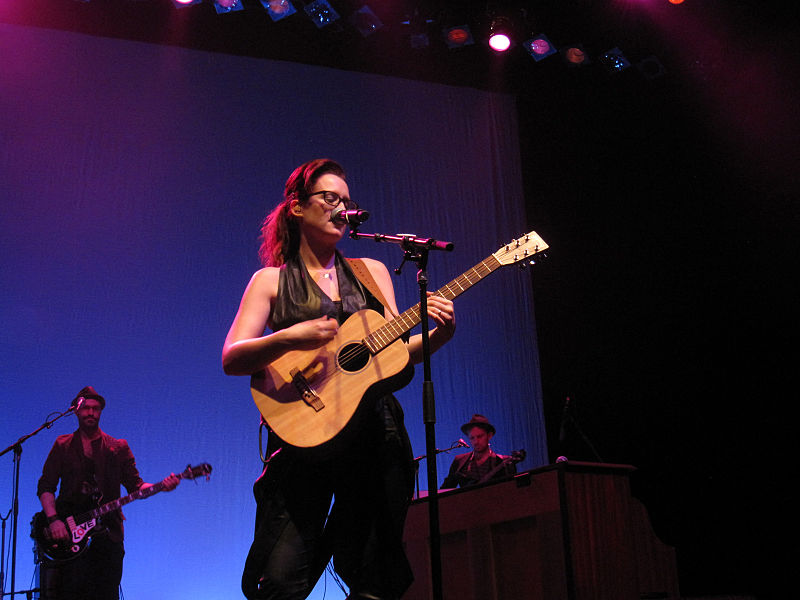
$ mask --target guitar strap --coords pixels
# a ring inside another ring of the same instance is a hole
[[[397,316],[387,303],[379,287],[373,277],[364,263],[362,259],[355,259],[345,258],[353,273],[359,281],[384,307],[395,319]]]

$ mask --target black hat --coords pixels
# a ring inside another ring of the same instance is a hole
[[[495,427],[493,426],[485,416],[478,414],[474,414],[469,422],[461,426],[461,429],[464,434],[468,434],[469,430],[477,426],[492,434],[496,433]]]
[[[87,386],[82,389],[72,401],[70,405],[72,407],[77,407],[78,402],[81,398],[86,399],[93,399],[98,401],[101,405],[101,409],[105,409],[105,399],[100,395],[96,391],[92,386]]]

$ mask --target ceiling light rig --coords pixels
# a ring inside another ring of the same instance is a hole
[[[615,47],[602,54],[598,59],[601,64],[607,69],[607,71],[613,74],[619,73],[625,70],[631,66],[630,62],[619,48]]]
[[[644,78],[650,80],[656,79],[664,75],[666,71],[663,65],[656,56],[650,55],[640,61],[635,65]]]
[[[588,54],[582,44],[572,44],[561,49],[561,55],[566,65],[572,68],[586,66],[591,62]]]
[[[429,33],[432,25],[436,22],[432,17],[423,15],[419,7],[415,7],[413,14],[409,16],[406,16],[406,20],[402,21],[401,24],[408,33],[408,39],[410,47],[414,49],[421,49],[428,48],[431,42]]]
[[[422,51],[437,46],[459,51],[470,46],[475,50],[462,50],[468,54],[488,51],[499,56],[512,53],[530,56],[536,63],[559,53],[566,68],[584,67],[591,64],[590,53],[580,44],[556,45],[544,32],[533,34],[533,26],[542,27],[534,11],[506,6],[488,8],[477,13],[463,8],[433,9],[424,4],[425,0],[415,0],[420,3],[398,23],[409,47]],[[347,28],[359,31],[364,38],[371,36],[384,27],[384,23],[372,8],[360,0],[356,9],[342,9],[343,0],[258,0],[272,21],[277,22],[297,13],[305,14],[320,30],[340,21],[333,29],[340,32]],[[610,73],[617,74],[629,69],[633,64],[618,46],[600,54],[592,54],[596,61]],[[653,55],[644,58],[636,57],[635,68],[643,79],[657,79],[666,73],[663,65]],[[218,14],[247,10],[252,6],[242,4],[253,0],[208,0]],[[176,7],[180,8],[203,3],[205,0],[171,0]],[[333,5],[343,10],[344,20]],[[481,44],[476,46],[475,39],[481,40]],[[439,40],[434,34],[441,31]]]
[[[449,50],[458,51],[464,48],[474,45],[475,39],[470,23],[474,23],[474,16],[471,11],[459,3],[451,3],[443,12],[438,13],[431,13],[431,17],[436,20],[436,22],[441,31],[442,37],[441,39]]]
[[[288,0],[259,0],[273,22],[277,22],[296,13],[297,12],[293,4]]]
[[[492,19],[489,35],[488,42],[490,48],[499,53],[508,51],[515,43],[515,35],[514,26],[512,20],[504,16],[498,16]]]
[[[242,0],[213,0],[214,7],[217,14],[223,14],[231,12],[243,10]]]
[[[383,27],[383,23],[381,21],[368,5],[365,4],[350,15],[348,22],[361,33],[363,37],[367,37]]]
[[[557,53],[557,49],[547,37],[545,34],[541,33],[532,37],[524,42],[523,46],[525,49],[534,60],[538,62],[552,55]]]
[[[474,44],[474,38],[470,27],[466,23],[461,25],[455,25],[444,29],[443,32],[445,43],[449,49],[454,49],[461,48],[466,46],[470,46]]]
[[[307,15],[316,26],[321,29],[330,25],[340,19],[340,15],[335,10],[327,0],[314,0],[313,2],[305,6],[304,10]]]
[[[203,0],[172,0],[173,5],[177,8],[183,8],[192,5],[196,4],[200,4]]]

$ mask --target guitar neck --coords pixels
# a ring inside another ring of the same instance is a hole
[[[162,491],[165,487],[164,480],[152,485],[152,486],[139,490],[113,501],[109,502],[75,517],[76,521],[80,523],[102,516],[108,513],[119,509],[123,506],[135,500],[147,498],[152,496]],[[179,478],[184,478],[184,474],[179,474]]]
[[[397,317],[365,337],[364,343],[372,354],[376,354],[394,342],[404,334],[421,322],[420,304],[418,303]],[[491,255],[435,292],[436,295],[452,300],[480,281],[503,264],[492,255]]]

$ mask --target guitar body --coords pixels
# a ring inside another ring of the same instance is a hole
[[[63,520],[70,534],[70,540],[62,542],[54,540],[50,537],[49,526],[45,513],[41,511],[34,515],[31,524],[32,528],[31,535],[35,540],[39,550],[50,560],[54,562],[64,562],[75,559],[87,549],[90,541],[91,535],[101,529],[100,519],[96,517],[86,519],[76,523],[74,516],[64,517]],[[75,515],[74,506],[58,503],[58,515],[70,514]]]
[[[373,356],[363,347],[362,339],[388,322],[378,313],[367,308],[354,314],[343,323],[334,339],[324,346],[313,350],[288,352],[251,378],[251,391],[256,405],[273,432],[290,446],[326,454],[350,432],[344,430],[356,413],[364,397],[372,398],[398,390],[409,383],[413,375],[413,368],[404,342],[398,339]]]

